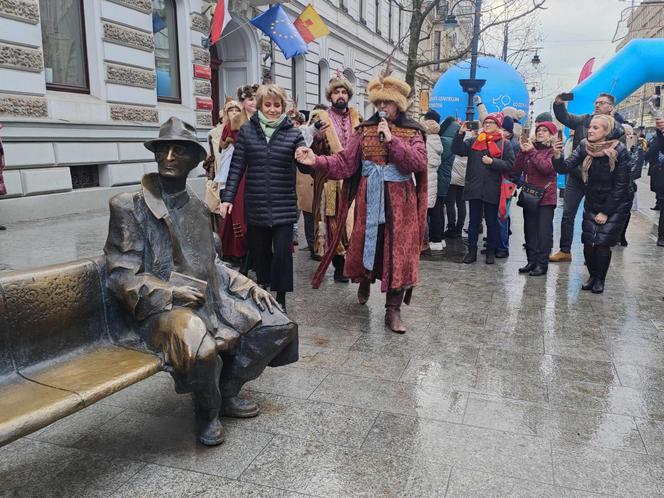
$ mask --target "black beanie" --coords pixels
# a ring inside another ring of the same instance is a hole
[[[546,122],[553,122],[553,117],[550,112],[544,112],[540,114],[535,118],[535,123]]]

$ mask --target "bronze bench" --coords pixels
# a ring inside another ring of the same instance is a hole
[[[161,370],[160,358],[146,350],[125,314],[106,289],[104,258],[100,257],[40,268],[0,274],[0,447],[98,401]]]

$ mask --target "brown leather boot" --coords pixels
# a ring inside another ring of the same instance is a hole
[[[406,333],[406,328],[401,319],[400,312],[401,303],[402,303],[404,295],[404,290],[400,291],[389,291],[386,296],[386,304],[385,323],[393,332],[401,334]]]
[[[357,295],[359,304],[365,305],[369,299],[370,295],[370,288],[371,282],[367,279],[363,279],[360,283],[358,288]]]

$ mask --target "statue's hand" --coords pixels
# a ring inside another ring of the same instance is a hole
[[[267,291],[263,289],[256,285],[251,291],[252,298],[261,311],[264,311],[266,306],[271,315],[274,313],[274,307],[282,311],[283,311],[280,306],[271,294]]]
[[[205,300],[205,295],[195,288],[190,286],[173,287],[173,304],[177,306],[181,306],[195,308],[204,304]]]

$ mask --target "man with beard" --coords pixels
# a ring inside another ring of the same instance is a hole
[[[328,156],[339,152],[345,148],[354,130],[361,122],[361,117],[355,108],[349,108],[349,102],[353,95],[353,89],[351,84],[341,73],[337,72],[336,76],[331,79],[326,89],[326,97],[331,104],[328,111],[320,111],[318,115],[322,125],[314,138],[312,149],[317,155]],[[313,202],[315,235],[314,240],[317,245],[322,238],[319,234],[322,228],[325,228],[325,251],[332,242],[332,238],[339,225],[347,224],[347,220],[339,217],[339,209],[342,186],[342,180],[330,180],[323,172],[314,172],[314,197]],[[349,279],[344,276],[345,253],[348,246],[350,229],[343,231],[342,239],[338,244],[332,261],[334,268],[334,282],[348,283]],[[320,247],[316,247],[315,252],[319,253]],[[352,213],[347,218],[352,219]]]
[[[328,156],[317,156],[311,148],[299,147],[294,155],[299,165],[312,167],[323,172],[333,179],[346,179],[339,205],[340,216],[344,216],[353,199],[356,207],[353,229],[343,273],[359,284],[357,301],[364,306],[369,300],[371,282],[381,279],[381,291],[386,293],[385,325],[396,333],[405,333],[406,329],[401,319],[400,311],[402,302],[410,304],[413,289],[419,280],[420,245],[425,232],[427,205],[427,173],[428,165],[424,128],[406,115],[411,86],[395,77],[382,75],[373,79],[367,87],[368,99],[376,108],[376,113],[369,119],[363,122],[350,137],[345,148],[341,152]],[[333,256],[332,252],[341,238],[342,231],[338,230],[313,279],[312,286],[317,289]]]

